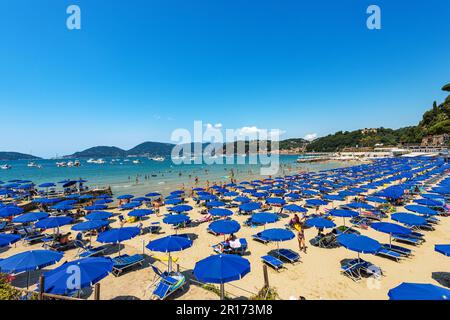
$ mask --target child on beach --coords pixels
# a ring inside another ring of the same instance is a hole
[[[305,236],[303,226],[301,223],[298,224],[299,228],[297,234],[297,238],[299,245],[299,250],[304,252],[305,253],[306,253],[307,245],[306,247],[305,240]]]

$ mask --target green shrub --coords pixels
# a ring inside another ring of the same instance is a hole
[[[14,288],[9,282],[6,276],[6,275],[0,273],[0,300],[17,300],[20,296],[20,291]]]
[[[255,295],[250,297],[250,300],[274,300],[279,299],[279,296],[275,288],[273,287],[264,287]]]

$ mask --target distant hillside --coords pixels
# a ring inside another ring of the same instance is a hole
[[[446,133],[450,135],[450,95],[442,104],[438,105],[435,101],[432,108],[423,114],[422,121],[416,126],[405,127],[396,130],[383,128],[367,129],[362,129],[349,132],[344,132],[340,131],[317,139],[307,145],[306,150],[320,152],[333,152],[342,150],[343,148],[354,147],[373,147],[378,144],[386,146],[395,146],[399,144],[416,144],[420,143],[423,137],[431,135],[437,135]],[[448,84],[441,89],[450,92],[450,84]]]
[[[85,150],[83,151],[77,152],[71,155],[65,156],[67,158],[91,158],[114,157],[124,157],[127,155],[126,151],[116,147],[110,146],[96,146],[98,147],[93,147]]]
[[[42,159],[38,157],[32,155],[15,152],[0,152],[0,159],[1,161],[16,160],[33,160]]]
[[[172,149],[174,146],[174,144],[167,143],[153,142],[144,142],[131,149],[127,151],[127,155],[132,155],[136,156],[140,155],[159,156],[167,156],[171,154]]]

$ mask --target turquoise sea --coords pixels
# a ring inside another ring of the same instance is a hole
[[[208,180],[210,184],[222,182],[229,182],[232,174],[239,181],[268,177],[260,175],[261,164],[251,164],[257,161],[250,157],[245,157],[245,164],[185,164],[175,165],[169,157],[161,162],[151,160],[147,158],[132,158],[120,159],[104,158],[105,164],[88,163],[85,159],[79,159],[81,166],[77,167],[57,167],[55,162],[75,160],[76,159],[52,160],[38,160],[34,162],[43,168],[27,167],[28,161],[24,160],[10,161],[0,161],[0,165],[9,164],[12,168],[8,170],[0,170],[0,181],[6,181],[14,179],[30,180],[38,185],[45,182],[57,182],[66,179],[73,179],[82,178],[88,180],[87,185],[91,188],[111,186],[112,190],[115,195],[126,193],[141,195],[153,191],[160,192],[166,194],[172,190],[180,188],[184,185],[187,189],[195,184],[195,178],[198,177],[198,186],[204,186]],[[303,164],[296,163],[297,155],[280,155],[279,159],[280,167],[277,175],[286,175],[306,171],[317,171],[350,165],[350,163],[334,162]],[[132,162],[137,159],[141,162],[138,165]]]

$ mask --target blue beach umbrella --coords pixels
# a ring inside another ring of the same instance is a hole
[[[265,212],[261,212],[253,215],[252,214],[251,221],[258,224],[263,224],[264,226],[269,223],[273,223],[277,221],[278,221],[278,215],[274,213]]]
[[[121,195],[117,197],[117,199],[122,200],[126,200],[134,198],[134,195],[128,194],[123,194],[125,195]]]
[[[234,213],[231,210],[222,208],[213,208],[208,210],[209,213],[214,216],[218,216],[223,217],[230,216]]]
[[[48,188],[57,186],[54,184],[56,183],[49,182],[45,182],[47,183],[43,183],[38,186],[41,188]]]
[[[161,196],[161,194],[157,192],[152,192],[145,195],[147,197],[157,197]]]
[[[250,202],[242,204],[239,206],[239,210],[246,212],[249,212],[260,209],[261,207],[261,203],[257,202]]]
[[[284,199],[280,198],[267,198],[266,201],[266,203],[271,204],[282,205],[286,204],[286,201]]]
[[[56,205],[55,205],[49,208],[53,210],[64,211],[69,211],[74,209],[74,206],[65,204],[58,204]]]
[[[5,273],[13,274],[17,274],[23,272],[27,272],[27,289],[29,286],[30,271],[37,270],[56,263],[63,257],[63,253],[58,252],[49,250],[32,250],[30,251],[22,252],[9,257],[5,259],[0,261],[0,272]]]
[[[95,211],[104,210],[108,208],[108,206],[104,204],[93,204],[95,205],[87,206],[83,209],[90,211]]]
[[[188,248],[192,246],[192,240],[186,237],[173,235],[172,235],[151,241],[147,244],[146,248],[152,251],[168,253],[169,257],[168,262],[168,271],[170,272],[172,269],[172,263],[171,252],[181,251]]]
[[[84,231],[97,230],[108,225],[109,223],[108,221],[102,220],[88,220],[90,221],[86,221],[73,225],[71,229],[75,231]]]
[[[306,220],[306,226],[311,227],[315,227],[320,229],[323,228],[333,228],[336,226],[334,222],[333,222],[328,219],[320,217],[316,217],[318,218],[311,218]]]
[[[117,228],[106,231],[103,232],[98,235],[97,240],[98,242],[105,243],[119,243],[123,241],[128,240],[135,237],[140,234],[140,229],[136,227],[123,227],[121,228]]]
[[[174,212],[179,213],[181,213],[190,211],[194,208],[192,206],[188,205],[179,205],[172,207],[167,210]]]
[[[48,213],[44,212],[29,212],[16,217],[12,219],[12,222],[15,223],[28,223],[38,221],[46,218],[50,215]]]
[[[404,208],[409,211],[410,211],[424,215],[437,215],[437,212],[434,210],[424,206],[416,205],[408,205]]]
[[[404,282],[398,286],[388,291],[388,295],[391,300],[446,300],[450,299],[450,290],[442,287],[431,284],[413,283],[408,283]]]
[[[103,257],[89,257],[65,263],[62,265],[48,272],[44,273],[45,280],[44,285],[44,291],[47,293],[62,295],[69,295],[75,292],[91,286],[103,279],[112,271],[114,263],[113,263],[112,259]],[[75,283],[72,283],[71,278],[74,274],[74,270],[76,270],[79,277]],[[69,288],[69,284],[74,286]]]
[[[14,243],[20,240],[21,239],[20,235],[12,234],[0,234],[0,247],[4,247]]]
[[[240,230],[241,226],[240,225],[237,221],[233,220],[220,220],[210,223],[208,228],[214,232],[218,234],[231,234],[235,233]]]
[[[39,229],[45,229],[58,228],[65,225],[69,224],[73,222],[73,219],[70,217],[64,216],[61,216],[57,217],[51,217],[43,219],[35,223],[35,227]]]
[[[398,213],[394,213],[391,215],[391,219],[409,226],[419,226],[426,225],[427,223],[426,219],[420,216],[415,215],[415,214],[399,212]]]
[[[122,209],[133,209],[142,205],[140,204],[142,203],[133,201],[128,203],[122,205],[122,206],[119,207]],[[105,207],[104,209],[106,209]],[[101,208],[100,210],[102,210]]]
[[[439,207],[443,206],[444,203],[435,199],[418,199],[414,200],[414,202],[420,205],[428,206],[433,207]]]
[[[391,245],[391,239],[392,235],[408,235],[412,233],[410,229],[397,224],[386,222],[375,222],[370,225],[370,227],[377,231],[389,234],[389,242]]]
[[[212,202],[207,202],[206,205],[208,208],[218,207],[222,207],[225,206],[225,203],[221,201],[210,201]]]
[[[237,202],[244,203],[248,203],[252,200],[250,198],[241,196],[239,196],[233,199],[233,200]]]
[[[330,215],[338,217],[342,217],[344,222],[344,227],[345,225],[345,218],[350,218],[355,217],[359,215],[358,212],[352,211],[353,210],[341,209],[333,209],[329,211],[329,213]]]
[[[90,194],[85,194],[78,197],[80,200],[89,200],[94,198],[94,196]]]
[[[306,213],[307,211],[308,210],[298,205],[294,204],[284,205],[283,209],[287,211],[292,212]]]
[[[308,199],[306,200],[306,204],[307,204],[311,206],[319,206],[328,204],[328,202],[320,199]]]
[[[182,214],[175,214],[173,215],[167,215],[164,219],[163,217],[163,222],[167,224],[175,225],[179,224],[184,223],[190,220],[191,219],[187,216]]]
[[[167,204],[173,205],[181,203],[184,201],[180,198],[171,198],[173,199],[168,199],[164,201],[166,205]]]
[[[387,200],[383,199],[383,198],[371,196],[367,196],[366,198],[365,196],[365,200],[370,202],[381,203],[387,203]]]
[[[439,252],[440,253],[445,255],[446,256],[450,256],[450,244],[443,244],[441,245],[435,245],[435,251]]]
[[[347,206],[353,209],[362,209],[371,210],[375,209],[375,207],[369,204],[361,202],[354,202],[347,204]]]
[[[140,218],[151,214],[155,211],[148,209],[136,209],[128,213],[129,216]]]
[[[222,300],[224,297],[224,283],[234,281],[240,279],[250,272],[250,262],[240,256],[228,254],[219,254],[217,255],[213,255],[197,262],[194,268],[194,276],[200,281],[208,283],[216,283],[220,284],[221,298]]]
[[[84,217],[88,220],[107,220],[113,216],[113,214],[109,212],[103,211],[94,211]]]
[[[14,216],[20,214],[24,212],[24,209],[16,206],[6,206],[1,208],[0,209],[0,217],[9,217]]]
[[[373,239],[366,236],[353,234],[342,234],[337,237],[339,244],[348,249],[354,251],[358,252],[358,259],[360,259],[359,254],[364,253],[374,254],[378,252],[381,248],[381,244],[377,241]]]
[[[270,241],[274,241],[278,242],[281,241],[285,241],[293,239],[295,236],[293,232],[289,230],[285,229],[277,228],[271,228],[273,229],[268,229],[261,232],[260,235],[261,237],[266,239]]]

